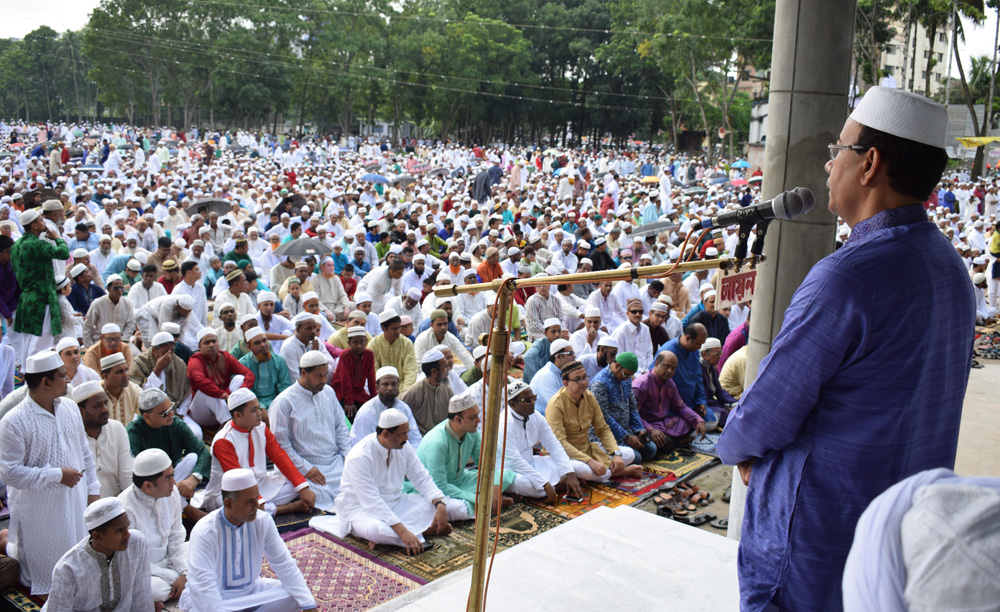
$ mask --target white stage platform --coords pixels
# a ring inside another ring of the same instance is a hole
[[[633,508],[626,507],[599,508],[503,552],[498,553],[494,563],[486,607],[489,612],[513,611],[626,610],[671,610],[729,612],[740,609],[736,564],[738,542]],[[465,611],[472,568],[466,568],[377,607],[374,611],[452,612]]]

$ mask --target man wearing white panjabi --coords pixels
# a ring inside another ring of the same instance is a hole
[[[145,535],[150,566],[152,597],[153,602],[163,602],[180,596],[186,584],[188,546],[181,515],[184,504],[175,485],[174,471],[170,457],[162,449],[152,448],[140,452],[135,458],[133,474],[133,484],[117,496],[135,529]]]
[[[299,363],[299,377],[295,383],[276,397],[269,408],[271,424],[275,438],[300,473],[313,484],[309,485],[316,495],[316,507],[332,512],[335,499],[339,492],[344,460],[353,445],[343,409],[333,389],[325,383],[329,380],[329,366],[326,355],[319,351],[309,351],[302,356]]]
[[[53,350],[47,350],[28,358],[25,373],[28,396],[0,421],[0,479],[7,485],[11,515],[7,554],[20,562],[22,584],[30,585],[32,595],[44,595],[50,592],[52,571],[60,557],[87,535],[83,515],[88,502],[97,500],[100,492],[93,457],[89,449],[79,409],[65,395],[68,380],[62,360]]]
[[[375,432],[381,413],[390,408],[398,409],[407,416],[409,427],[408,439],[413,449],[418,448],[422,440],[418,425],[409,406],[399,398],[399,376],[397,368],[390,366],[383,366],[376,371],[376,382],[377,394],[359,408],[351,427],[350,433],[352,444],[356,444],[367,435]]]
[[[448,521],[446,499],[418,458],[413,448],[408,442],[409,420],[400,410],[389,408],[380,415],[376,432],[365,437],[348,454],[341,483],[341,493],[336,502],[337,536],[342,537],[349,533],[375,544],[388,544],[404,547],[409,555],[420,554],[425,548],[425,537],[450,534],[452,529]],[[402,490],[404,479],[408,479],[420,494],[404,494]]]
[[[132,478],[133,463],[128,436],[124,424],[111,418],[108,406],[108,397],[100,382],[90,381],[73,388],[73,400],[80,409],[88,444],[94,459],[101,490],[100,497],[113,497],[129,486]]]
[[[536,412],[534,407],[536,399],[529,385],[521,380],[515,380],[508,385],[508,399],[506,447],[501,440],[497,450],[497,466],[505,455],[505,468],[513,471],[517,475],[506,492],[533,498],[546,498],[549,504],[558,504],[557,488],[577,497],[582,495],[579,481],[565,451],[543,416]],[[543,456],[534,453],[534,447],[539,445],[549,452]]]
[[[188,554],[188,581],[179,601],[179,608],[189,612],[224,612],[253,609],[257,612],[314,612],[316,604],[301,573],[278,532],[272,516],[258,509],[259,492],[256,475],[249,469],[234,469],[223,475],[221,484],[224,506],[203,518],[192,530]],[[264,557],[279,579],[262,578],[260,574]]]
[[[48,612],[149,612],[154,609],[150,588],[150,574],[146,541],[142,532],[130,530],[130,521],[121,502],[115,497],[100,500],[88,505],[83,517],[88,535],[75,544],[56,564],[52,577],[53,587],[42,610]]]

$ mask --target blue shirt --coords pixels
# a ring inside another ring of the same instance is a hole
[[[664,351],[669,351],[677,357],[678,365],[673,380],[685,404],[693,409],[698,405],[706,405],[706,398],[700,364],[700,355],[698,351],[688,351],[680,343],[681,335],[674,339],[667,342],[657,351],[657,355]],[[648,369],[653,369],[655,362],[655,355],[653,362],[649,364]]]
[[[71,252],[78,248],[85,248],[88,252],[97,249],[99,245],[99,236],[92,232],[90,232],[87,241],[81,241],[75,237],[67,244]]]
[[[536,394],[535,410],[540,414],[544,416],[548,402],[562,388],[563,384],[560,370],[550,361],[534,375],[529,385]]]
[[[873,499],[895,483],[924,470],[954,466],[963,402],[971,365],[975,312],[973,292],[962,260],[918,204],[883,212],[855,225],[847,244],[815,265],[795,293],[769,355],[761,361],[757,379],[745,390],[718,443],[718,455],[729,466],[754,457],[738,560],[742,609],[762,609],[780,589],[780,608],[819,611],[842,610],[841,585],[843,570],[859,517]]]
[[[132,258],[128,253],[116,256],[109,261],[101,275],[103,280],[106,284],[108,277],[112,274],[118,274],[125,271],[128,260]]]

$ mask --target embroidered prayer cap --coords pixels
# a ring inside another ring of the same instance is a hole
[[[198,344],[205,338],[209,336],[216,337],[217,339],[217,335],[215,331],[212,327],[205,327],[197,332],[196,337]]]
[[[162,389],[153,387],[142,391],[139,396],[138,401],[138,407],[141,412],[147,412],[156,408],[169,398]]]
[[[229,410],[232,411],[236,410],[252,401],[257,399],[254,393],[249,388],[241,387],[231,393],[227,400],[227,405]]]
[[[265,334],[264,330],[260,326],[256,326],[247,330],[244,334],[246,342],[250,342],[254,338]]]
[[[635,354],[631,352],[625,352],[617,355],[616,358],[616,362],[627,370],[635,373],[638,369],[638,360]]]
[[[192,296],[184,294],[180,296],[177,301],[177,306],[182,309],[189,311],[193,309],[194,305],[194,301]]]
[[[543,330],[547,330],[549,328],[554,326],[561,328],[561,322],[559,318],[555,317],[551,317],[543,320]]]
[[[658,302],[661,302],[667,304],[671,306],[673,305],[673,300],[671,296],[661,293],[661,294],[658,298]]]
[[[380,323],[384,324],[389,322],[396,318],[400,317],[395,310],[396,309],[388,308],[381,312],[378,316]]]
[[[430,322],[440,318],[447,318],[448,316],[447,312],[440,308],[435,308],[431,313],[429,317]]]
[[[87,381],[73,388],[73,401],[78,404],[95,395],[104,392],[101,382],[97,381]]]
[[[869,89],[850,116],[857,123],[897,137],[937,148],[944,148],[947,139],[948,113],[943,106],[923,96],[897,89],[876,86]]]
[[[401,411],[395,408],[388,408],[381,413],[378,420],[378,427],[382,429],[390,429],[404,424],[408,422],[407,416]]]
[[[267,302],[277,302],[277,297],[275,293],[270,291],[263,291],[258,293],[257,300],[258,305]]]
[[[293,317],[292,322],[296,327],[300,324],[304,322],[313,322],[314,320],[312,314],[308,312],[303,311]]]
[[[27,228],[27,226],[34,222],[41,216],[41,212],[36,208],[32,208],[20,214],[19,221],[23,227]]]
[[[301,296],[301,300],[303,304],[304,304],[314,299],[318,300],[319,298],[318,293],[314,291],[309,291]]]
[[[106,497],[98,500],[90,504],[85,510],[84,517],[86,528],[88,532],[92,531],[100,527],[125,513],[124,505],[115,497]]]
[[[407,315],[403,315],[401,318],[401,326],[404,326],[413,324],[413,318]]]
[[[124,354],[119,352],[105,357],[100,360],[101,371],[103,372],[108,370],[118,364],[125,363],[126,360]]]
[[[406,295],[411,299],[415,300],[419,302],[423,293],[419,289],[412,287],[406,291]]]
[[[356,319],[367,320],[367,314],[363,311],[357,310],[353,310],[348,314],[348,319]]]
[[[550,344],[550,355],[554,355],[563,350],[571,346],[569,341],[562,338],[558,338]]]
[[[243,271],[238,268],[228,273],[225,277],[226,281],[231,282],[243,275]]]
[[[475,347],[472,353],[475,361],[478,362],[482,357],[486,356],[487,352],[487,347],[480,345]]]
[[[171,459],[167,453],[159,448],[150,448],[140,452],[135,458],[133,465],[133,473],[135,476],[144,477],[154,476],[163,472],[172,465]]]
[[[173,335],[180,334],[181,329],[178,323],[171,322],[163,322],[160,327],[161,331],[164,331]]]
[[[57,291],[63,289],[71,283],[70,279],[64,276],[60,276],[55,279],[55,282]]]
[[[60,341],[56,346],[56,352],[61,354],[62,351],[68,348],[73,347],[80,348],[79,342],[75,338],[67,337],[60,340]]]
[[[708,337],[702,345],[701,350],[703,352],[710,349],[721,348],[722,344],[719,339],[712,337]]]
[[[367,302],[373,302],[372,297],[368,294],[363,292],[355,293],[355,304],[359,304]]]
[[[87,249],[81,248],[76,248],[72,253],[73,259],[78,259],[84,257],[89,257],[89,253]]]
[[[421,358],[421,363],[435,363],[443,359],[444,359],[444,354],[439,350],[435,349],[431,349],[425,353]]]
[[[175,270],[179,267],[174,259],[168,259],[162,262],[162,269],[165,271],[171,271]]]
[[[615,349],[619,348],[617,341],[613,337],[609,335],[601,338],[598,342],[598,347],[610,347]]]
[[[530,389],[530,386],[521,379],[516,379],[508,385],[508,400],[513,399],[526,390]]]
[[[360,326],[356,326],[348,328],[347,333],[348,338],[357,337],[366,337],[366,331],[364,327]]]
[[[601,313],[599,309],[595,307],[588,307],[585,311],[585,318],[589,318],[600,317]]]
[[[299,364],[299,368],[307,368],[329,364],[325,354],[318,350],[309,350],[300,357]]]
[[[641,307],[642,307],[642,303],[641,299],[634,297],[633,298],[629,298],[626,303],[626,306],[637,305]]]
[[[156,333],[152,338],[150,344],[151,346],[156,347],[166,344],[174,343],[175,341],[173,335],[167,332],[161,332]]]
[[[88,269],[87,266],[81,263],[77,263],[79,264],[74,265],[70,273],[74,279]]]
[[[244,468],[237,468],[225,472],[222,477],[221,487],[224,492],[236,492],[252,488],[257,485],[256,478],[252,470]]]
[[[449,414],[457,414],[474,407],[478,407],[478,403],[476,400],[475,394],[466,392],[461,394],[451,397],[449,401],[448,410]]]
[[[131,271],[136,272],[141,271],[142,265],[138,259],[131,259],[127,261],[126,267]]]
[[[657,301],[650,305],[650,310],[663,313],[669,313],[669,307],[664,303]]]
[[[377,370],[376,375],[376,381],[380,380],[386,376],[390,376],[394,377],[398,379],[399,377],[398,371],[395,367],[391,366],[383,366]]]

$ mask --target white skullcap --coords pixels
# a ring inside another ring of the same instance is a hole
[[[378,427],[382,429],[390,429],[404,424],[408,422],[407,416],[401,411],[395,408],[388,408],[381,413],[378,420]]]
[[[107,277],[106,286],[110,286],[113,282],[124,282],[121,276],[117,274],[112,274]]]
[[[474,348],[473,352],[473,356],[474,360],[478,362],[482,357],[486,356],[487,352],[487,348],[483,345],[479,345]]]
[[[89,257],[89,253],[86,249],[82,248],[76,248],[72,253],[73,258]]]
[[[299,360],[299,368],[307,368],[329,364],[328,360],[325,354],[318,350],[310,350],[302,355]]]
[[[121,363],[127,362],[123,353],[115,353],[105,357],[100,360],[101,372],[105,371]]]
[[[588,307],[585,311],[585,318],[600,317],[601,313],[599,309],[595,307]]]
[[[37,208],[33,208],[20,214],[19,221],[24,228],[25,228],[36,220],[41,216],[41,212]]]
[[[409,288],[405,294],[410,298],[414,300],[419,301],[423,293],[418,289],[414,287]]]
[[[705,253],[706,257],[714,257],[718,256],[718,249],[715,247],[711,247],[707,248]]]
[[[106,497],[98,500],[89,505],[85,510],[84,517],[86,528],[89,532],[107,523],[125,513],[124,505],[115,497]]]
[[[986,281],[986,275],[980,272],[973,275],[972,280],[973,284],[977,285],[982,283]]]
[[[126,266],[129,270],[134,271],[140,271],[143,265],[136,259],[131,259],[127,262]]]
[[[81,263],[77,263],[79,264],[74,265],[70,273],[71,277],[75,278],[87,270],[87,266]]]
[[[365,328],[361,326],[355,326],[348,328],[347,333],[348,338],[360,336],[361,337],[365,337],[367,332]]]
[[[559,318],[555,317],[551,317],[543,320],[543,330],[553,326],[557,326],[561,327],[561,322]]]
[[[663,313],[669,313],[669,307],[665,303],[657,301],[650,305],[650,310]]]
[[[256,321],[257,319],[255,314],[251,313],[247,313],[240,317],[237,322],[237,326],[241,327],[245,324],[251,321]]]
[[[531,387],[521,379],[514,379],[508,386],[508,399],[512,399],[514,398]]]
[[[58,369],[64,365],[59,355],[55,351],[48,349],[28,358],[25,373],[38,373],[49,372]]]
[[[162,331],[155,333],[151,340],[151,346],[156,347],[164,344],[171,343],[175,342],[173,335],[167,332]]]
[[[207,336],[213,336],[218,337],[214,329],[210,327],[205,327],[197,332],[196,337],[198,344]]]
[[[365,302],[369,302],[373,301],[371,296],[369,294],[362,292],[357,292],[355,296],[354,300],[356,304],[360,304]]]
[[[435,349],[431,349],[424,354],[421,359],[421,363],[435,363],[439,361],[444,358],[444,354],[439,350]]]
[[[664,293],[660,293],[662,294],[658,298],[658,302],[662,302],[671,306],[673,305],[673,301],[672,297]]]
[[[619,348],[617,341],[613,337],[609,335],[601,338],[598,342],[598,347],[606,347]]]
[[[249,388],[241,387],[231,393],[227,400],[228,409],[231,411],[237,409],[253,400],[257,399],[254,393]]]
[[[149,448],[142,451],[135,457],[133,465],[133,475],[141,477],[147,477],[160,474],[172,465],[171,459],[167,453],[159,448]]]
[[[257,300],[258,305],[265,302],[278,302],[276,294],[270,291],[263,291],[258,293]],[[303,298],[303,302],[305,301]]]
[[[398,313],[392,308],[388,308],[378,315],[380,323],[385,323],[393,319],[399,317]]]
[[[975,257],[972,261],[973,265],[983,265],[987,264],[987,260],[983,257]]]
[[[114,323],[107,323],[102,326],[101,330],[101,334],[103,335],[119,333],[122,333],[120,326]]]
[[[142,391],[139,396],[138,401],[138,407],[141,412],[147,412],[161,405],[164,401],[169,399],[165,392],[159,388],[153,387]]]
[[[160,327],[161,331],[164,331],[173,335],[179,334],[181,330],[179,324],[172,322],[163,322]]]
[[[259,326],[255,326],[247,330],[244,334],[245,339],[248,343],[254,338],[261,335],[265,335],[265,331]]]
[[[948,113],[943,106],[923,96],[896,89],[877,86],[870,88],[850,116],[855,122],[900,138],[939,148],[944,148],[947,136],[948,122]]]
[[[65,349],[72,347],[80,348],[79,342],[75,338],[67,337],[60,340],[55,349],[57,353],[61,353]]]
[[[722,344],[718,338],[712,337],[708,337],[703,344],[701,350],[704,351],[710,349],[717,348],[721,348]]]
[[[562,338],[558,338],[550,344],[550,355],[554,355],[559,352],[570,346],[570,342]]]
[[[398,379],[399,377],[398,371],[395,367],[391,366],[383,366],[377,370],[376,375],[376,382],[385,376],[392,376]]]
[[[515,357],[519,356],[525,352],[526,348],[526,344],[521,341],[510,342],[509,350],[510,354]]]
[[[318,293],[314,291],[309,291],[301,296],[301,300],[303,304],[311,300],[315,299],[319,299]]]
[[[448,410],[449,414],[457,414],[474,407],[478,407],[478,403],[475,394],[466,392],[451,397],[449,401]]]
[[[707,291],[703,294],[703,299],[706,300],[711,297],[716,297],[717,293],[715,289],[711,289]]]
[[[221,485],[222,491],[233,492],[245,490],[253,487],[257,485],[256,478],[252,470],[244,468],[237,468],[223,473]]]
[[[104,390],[100,381],[87,381],[77,386],[73,389],[73,401],[78,404],[95,395],[104,392]]]
[[[304,311],[294,316],[292,320],[293,325],[298,326],[300,323],[308,321],[314,321],[312,314],[308,312]]]

